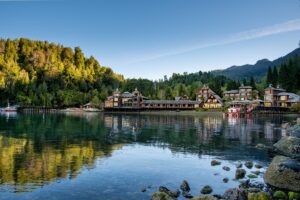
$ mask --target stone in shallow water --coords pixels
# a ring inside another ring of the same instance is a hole
[[[248,193],[248,200],[271,200],[271,198],[269,194],[265,192],[259,192],[257,193]]]
[[[257,178],[257,175],[253,174],[250,174],[246,176],[251,179]]]
[[[300,193],[294,192],[289,192],[288,194],[289,200],[300,200]]]
[[[255,168],[260,169],[263,167],[263,166],[259,164],[255,164]]]
[[[300,192],[300,163],[297,161],[288,157],[282,156],[278,156],[274,157],[265,174],[264,177],[265,182],[271,185],[281,189],[284,189],[292,191]]]
[[[209,194],[214,190],[208,185],[204,186],[201,190],[201,193],[204,194]]]
[[[156,192],[152,194],[151,200],[171,200],[173,199],[166,194],[167,193],[161,192]]]
[[[243,169],[236,169],[235,178],[236,179],[241,179],[245,177],[246,173],[247,172]]]
[[[230,180],[226,177],[226,178],[223,179],[223,182],[226,183]]]
[[[222,163],[220,161],[216,160],[212,160],[211,162],[211,166],[221,165],[220,164]]]
[[[170,196],[170,197],[175,198],[179,197],[180,193],[180,191],[179,190],[175,191],[172,191],[167,188],[168,187],[160,186],[159,188],[159,192],[163,192]]]
[[[184,192],[189,192],[190,191],[190,187],[188,182],[185,180],[184,180],[180,186],[180,189]]]
[[[246,161],[245,164],[246,167],[250,169],[253,167],[253,162],[251,161]]]
[[[190,200],[217,200],[219,199],[215,197],[210,195],[203,195],[205,196],[194,197]]]
[[[226,171],[230,171],[230,167],[226,166],[223,166],[222,169]]]
[[[247,197],[246,192],[241,190],[237,188],[232,188],[234,189],[229,189],[224,193],[223,198],[223,199],[228,200],[247,200]]]
[[[285,192],[281,191],[276,191],[273,195],[273,197],[274,199],[283,200],[287,199],[287,196]]]
[[[242,168],[243,164],[241,162],[237,162],[239,163],[236,163],[236,168]]]

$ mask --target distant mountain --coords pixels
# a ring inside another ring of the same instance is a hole
[[[240,66],[232,66],[223,70],[215,70],[211,72],[215,75],[223,75],[229,78],[237,80],[241,80],[245,78],[250,78],[252,75],[255,79],[259,79],[266,75],[269,66],[273,67],[276,66],[280,65],[287,61],[289,59],[298,55],[300,55],[300,48],[298,48],[286,55],[275,60],[271,61],[267,59],[263,59],[256,62],[254,65],[248,64]]]

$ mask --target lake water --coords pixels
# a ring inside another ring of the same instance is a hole
[[[0,199],[25,199],[69,200],[86,199],[90,200],[111,199],[150,199],[152,193],[158,190],[160,184],[174,190],[178,189],[184,179],[190,183],[192,195],[200,195],[200,189],[205,185],[211,185],[215,194],[222,194],[226,189],[237,186],[239,182],[234,179],[236,161],[244,162],[250,160],[265,166],[270,162],[270,155],[264,150],[259,150],[254,147],[258,143],[271,145],[287,133],[281,127],[283,123],[295,120],[296,116],[291,115],[266,117],[262,116],[248,119],[232,119],[224,118],[220,113],[199,113],[187,114],[169,113],[131,114],[32,114],[0,115]],[[212,167],[210,163],[213,158],[222,161],[221,165]],[[251,181],[262,181],[262,174]],[[221,181],[226,177],[230,178],[228,184]],[[230,171],[222,170],[223,166],[231,167]],[[248,174],[258,169],[247,169]],[[146,192],[142,192],[142,188],[147,188]],[[264,171],[265,167],[259,171]]]

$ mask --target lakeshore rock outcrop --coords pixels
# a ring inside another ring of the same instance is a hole
[[[278,142],[274,144],[275,151],[279,153],[280,154],[294,158],[300,159],[300,138],[299,138],[292,136],[288,136],[286,137],[282,137]]]
[[[269,184],[275,187],[291,191],[300,192],[300,164],[298,161],[288,157],[282,156],[277,156],[275,157],[274,157],[266,172],[264,176],[264,181]]]

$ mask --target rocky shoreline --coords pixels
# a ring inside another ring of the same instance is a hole
[[[263,177],[265,182],[261,183],[254,183],[250,180],[257,177],[261,173],[260,169],[263,167],[257,163],[255,164],[251,161],[247,161],[243,163],[240,162],[236,163],[235,175],[234,179],[238,180],[242,179],[238,187],[229,189],[222,195],[217,194],[213,194],[213,187],[207,185],[200,189],[200,196],[195,196],[191,195],[188,181],[184,180],[180,186],[179,185],[180,190],[172,191],[166,187],[160,186],[158,191],[152,194],[151,200],[169,200],[176,199],[182,195],[185,199],[198,200],[216,200],[220,199],[229,200],[269,200],[273,199],[278,200],[300,200],[300,118],[298,118],[296,123],[292,125],[290,124],[284,124],[282,128],[285,130],[288,136],[283,137],[271,147],[267,147],[262,144],[257,144],[256,148],[267,150],[274,156]],[[215,160],[211,160],[211,167],[221,165],[221,161]],[[256,170],[247,175],[246,170],[242,168],[243,164],[248,169],[256,168]],[[228,167],[223,165],[222,169],[226,171],[232,170]],[[228,178],[223,178],[224,183],[228,182]],[[248,179],[244,180],[245,176]]]

